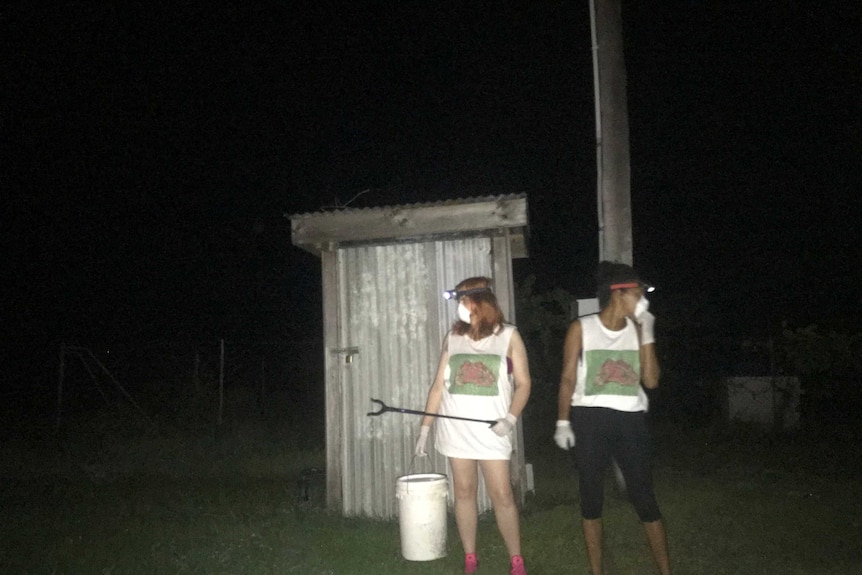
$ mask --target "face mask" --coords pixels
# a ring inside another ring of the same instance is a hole
[[[649,306],[649,302],[646,297],[642,296],[637,303],[633,314],[635,318],[639,318],[642,314],[648,310]]]
[[[469,310],[463,303],[459,302],[457,310],[458,318],[462,321],[469,324],[471,321],[471,315]]]

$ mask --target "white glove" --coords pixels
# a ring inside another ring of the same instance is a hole
[[[556,430],[554,435],[554,439],[559,448],[564,450],[568,450],[573,447],[574,447],[576,442],[575,435],[568,420],[558,420],[556,423]]]
[[[640,341],[640,345],[655,343],[654,334],[654,329],[655,317],[650,311],[644,311],[637,319],[640,326],[640,332],[641,336]]]
[[[422,426],[420,430],[419,436],[416,443],[414,451],[414,455],[421,457],[427,456],[426,445],[430,429],[430,426]]]
[[[499,436],[504,436],[510,433],[514,427],[517,420],[515,416],[509,413],[504,417],[498,419],[491,428],[492,431]]]

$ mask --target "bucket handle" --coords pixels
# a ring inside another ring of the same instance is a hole
[[[428,459],[430,464],[430,457],[426,455],[421,457],[415,454],[414,454],[412,458],[406,474],[407,477],[413,474],[414,466],[417,459]],[[406,480],[405,492],[409,494],[410,490],[410,482]],[[435,473],[433,465],[430,465],[431,471],[426,472],[428,473]]]
[[[415,454],[414,454],[412,458],[409,466],[407,471],[407,475],[412,475],[413,473],[414,466],[416,462],[417,459],[429,459],[429,456],[425,456],[421,457]],[[433,466],[430,467],[432,467],[432,471],[430,472],[433,472]]]

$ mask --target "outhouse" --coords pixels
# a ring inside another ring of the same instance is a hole
[[[432,434],[426,459],[412,457],[420,423],[420,417],[397,412],[370,418],[366,413],[377,410],[371,399],[379,399],[391,406],[423,410],[444,337],[455,319],[456,303],[443,299],[442,293],[463,279],[477,275],[493,278],[495,293],[509,323],[515,320],[512,259],[527,256],[528,209],[526,195],[507,195],[416,204],[307,213],[290,216],[293,244],[321,257],[323,303],[326,430],[326,506],[345,515],[388,518],[397,516],[396,479],[403,474],[433,472],[449,474],[446,459],[435,452]],[[516,497],[523,497],[526,481],[522,428],[518,424],[512,461],[512,476]],[[491,508],[484,485],[480,485],[479,502],[481,512]]]

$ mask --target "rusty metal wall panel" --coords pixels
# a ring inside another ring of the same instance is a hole
[[[369,418],[366,413],[374,408],[369,400],[376,397],[393,406],[421,409],[428,382],[430,366],[436,362],[438,341],[428,337],[429,270],[424,245],[417,243],[339,249],[341,326],[340,342],[344,428],[343,474],[344,512],[348,515],[391,517],[395,515],[395,478],[407,470],[412,456],[413,440],[418,423],[416,416],[391,413]]]
[[[433,450],[433,438],[429,445],[429,458],[413,460],[413,450],[420,423],[419,416],[391,413],[376,417],[365,415],[373,409],[370,398],[379,398],[391,406],[422,410],[437,366],[441,342],[455,318],[455,303],[441,299],[442,292],[467,277],[478,275],[492,276],[493,270],[491,240],[487,238],[344,248],[337,251],[338,315],[338,345],[329,349],[331,369],[337,370],[338,385],[331,388],[338,394],[341,422],[327,422],[340,427],[342,442],[340,469],[343,514],[389,518],[396,516],[395,481],[398,476],[413,472],[435,471],[451,475],[444,458]],[[480,492],[480,510],[488,510],[490,506],[483,486]]]

